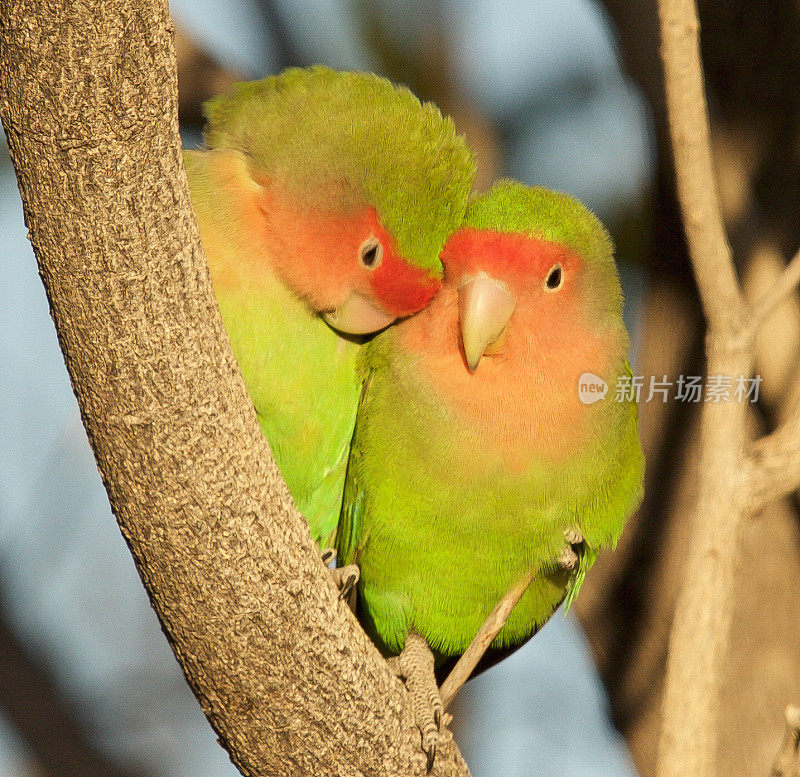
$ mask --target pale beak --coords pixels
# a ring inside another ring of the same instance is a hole
[[[321,315],[327,323],[335,329],[346,334],[359,335],[371,334],[387,327],[394,321],[395,317],[389,314],[359,294],[354,291],[340,307],[329,312],[325,312]]]
[[[515,308],[516,302],[506,284],[489,276],[486,272],[482,272],[464,281],[459,288],[459,316],[462,340],[469,371],[474,372],[487,349],[501,337]]]

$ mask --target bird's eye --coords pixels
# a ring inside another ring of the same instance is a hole
[[[545,282],[545,288],[549,291],[555,291],[561,288],[563,284],[564,276],[563,270],[561,264],[556,264],[551,268],[546,277]]]
[[[358,257],[361,265],[370,270],[375,270],[381,263],[383,256],[383,249],[381,244],[376,238],[371,236],[360,245]]]

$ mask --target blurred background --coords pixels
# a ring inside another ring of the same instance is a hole
[[[184,143],[201,143],[201,102],[239,80],[262,77],[290,65],[321,63],[340,69],[369,69],[403,82],[450,113],[479,156],[478,189],[501,175],[570,192],[588,204],[610,227],[616,242],[636,374],[670,379],[702,372],[703,328],[674,198],[659,65],[656,7],[652,0],[411,0],[173,0]],[[78,414],[26,233],[10,159],[0,146],[0,777],[222,777],[236,774],[184,683],[114,522]],[[649,775],[653,772],[667,636],[686,543],[686,520],[692,507],[698,404],[645,398],[640,402],[641,432],[648,461],[645,503],[627,527],[617,552],[602,555],[568,618],[559,613],[523,650],[465,687],[456,702],[454,730],[475,777],[530,775],[548,777]],[[712,137],[725,216],[748,296],[764,293],[800,240],[800,13],[796,0],[699,0],[703,51],[712,117]],[[798,504],[794,498],[769,509],[747,529],[724,698],[721,773],[764,777],[780,743],[785,703],[800,699]],[[771,428],[786,403],[800,394],[800,300],[791,298],[762,331],[757,368],[764,381],[752,414],[753,429]]]

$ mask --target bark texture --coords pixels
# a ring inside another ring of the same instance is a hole
[[[68,369],[110,501],[167,636],[209,720],[240,769],[247,775],[401,775],[425,773],[425,759],[404,691],[335,592],[273,462],[231,352],[211,290],[181,163],[173,32],[165,0],[4,0],[0,8],[0,111],[17,172],[27,222]],[[447,775],[468,774],[454,744],[441,746],[435,772]]]
[[[739,560],[748,518],[770,502],[794,492],[800,482],[800,403],[790,408],[775,432],[752,443],[747,429],[748,405],[742,401],[706,402],[702,405],[697,503],[691,524],[685,570],[671,631],[662,711],[663,719],[656,773],[658,777],[718,777],[722,682],[730,645]],[[694,0],[658,0],[666,99],[678,192],[691,259],[708,328],[706,336],[707,376],[727,376],[734,386],[738,376],[750,376],[755,361],[757,332],[779,304],[792,293],[800,277],[800,258],[794,258],[778,276],[772,289],[758,302],[749,305],[742,295],[724,225],[709,139],[709,126],[699,45],[699,27]]]

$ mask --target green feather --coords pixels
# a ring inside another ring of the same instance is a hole
[[[598,218],[578,200],[569,195],[539,187],[530,187],[509,179],[500,179],[491,187],[491,196],[478,195],[471,201],[463,224],[477,229],[528,235],[569,246],[587,262],[607,260],[611,253],[611,240],[609,234]]]
[[[579,565],[574,578],[568,588],[564,603],[564,614],[567,615],[584,582],[587,573],[596,560],[598,553],[598,549],[589,547],[584,544],[581,548],[579,554]]]
[[[409,92],[371,74],[335,72],[321,66],[305,70],[293,69],[261,81],[236,85],[232,96],[215,98],[207,103],[206,151],[184,154],[190,190],[222,317],[262,429],[297,506],[307,519],[314,539],[324,544],[335,531],[341,506],[349,450],[361,386],[355,367],[359,345],[339,336],[274,275],[270,263],[297,257],[273,257],[251,262],[261,249],[254,225],[237,209],[236,186],[242,186],[233,168],[244,160],[245,179],[256,171],[274,181],[300,205],[343,213],[366,204],[374,206],[383,225],[395,237],[403,259],[441,275],[439,253],[447,235],[461,222],[475,170],[474,157],[448,120],[432,104],[422,104]]]
[[[541,627],[564,599],[574,600],[600,548],[615,545],[627,517],[641,500],[643,465],[635,404],[610,400],[595,408],[594,425],[583,447],[560,462],[533,457],[521,471],[508,469],[503,458],[485,447],[480,431],[444,399],[433,375],[404,346],[404,331],[441,308],[433,308],[378,335],[359,355],[360,370],[368,382],[359,403],[336,546],[341,564],[358,562],[362,574],[358,586],[359,616],[371,637],[388,655],[400,652],[411,627],[422,634],[438,655],[462,654],[497,602],[532,568],[540,570],[493,643],[494,648],[517,645]],[[549,240],[560,240],[591,255],[585,259],[588,277],[596,282],[595,293],[612,298],[598,301],[601,311],[591,311],[618,340],[615,353],[624,353],[627,339],[618,302],[619,284],[607,235],[595,218],[571,197],[503,182],[471,203],[464,223],[472,227],[525,233]],[[572,574],[558,565],[567,529],[579,529],[584,539],[578,572]],[[618,363],[609,365],[609,382],[630,368],[618,355]],[[535,391],[526,396],[508,395],[508,406],[537,401]],[[460,369],[455,359],[446,363]]]
[[[583,259],[587,266],[587,281],[594,289],[593,298],[599,302],[594,312],[597,317],[622,316],[623,297],[616,272],[608,273],[608,268],[613,265],[613,247],[609,233],[599,219],[577,199],[569,195],[539,187],[529,187],[509,179],[501,179],[494,183],[489,193],[475,197],[470,203],[463,224],[478,229],[521,234],[568,246]]]
[[[304,69],[290,69],[261,81],[238,84],[232,96],[214,98],[203,106],[208,119],[206,142],[210,149],[232,149],[246,155],[255,169],[280,178],[290,191],[312,207],[331,207],[331,190],[342,208],[365,200],[376,207],[384,227],[394,235],[402,255],[409,261],[439,276],[442,270],[438,255],[446,237],[459,225],[475,173],[475,158],[452,124],[432,103],[422,103],[407,89],[392,85],[389,81],[369,73],[337,72],[321,66]],[[401,178],[403,186],[394,185]]]
[[[184,156],[192,201],[209,261],[220,311],[236,357],[262,429],[298,509],[307,518],[313,539],[322,544],[335,530],[339,514],[347,462],[360,390],[355,370],[359,346],[340,337],[264,267],[256,277],[244,258],[250,239],[244,233],[235,206],[206,153],[186,152]],[[239,283],[218,283],[224,272],[234,273]]]

